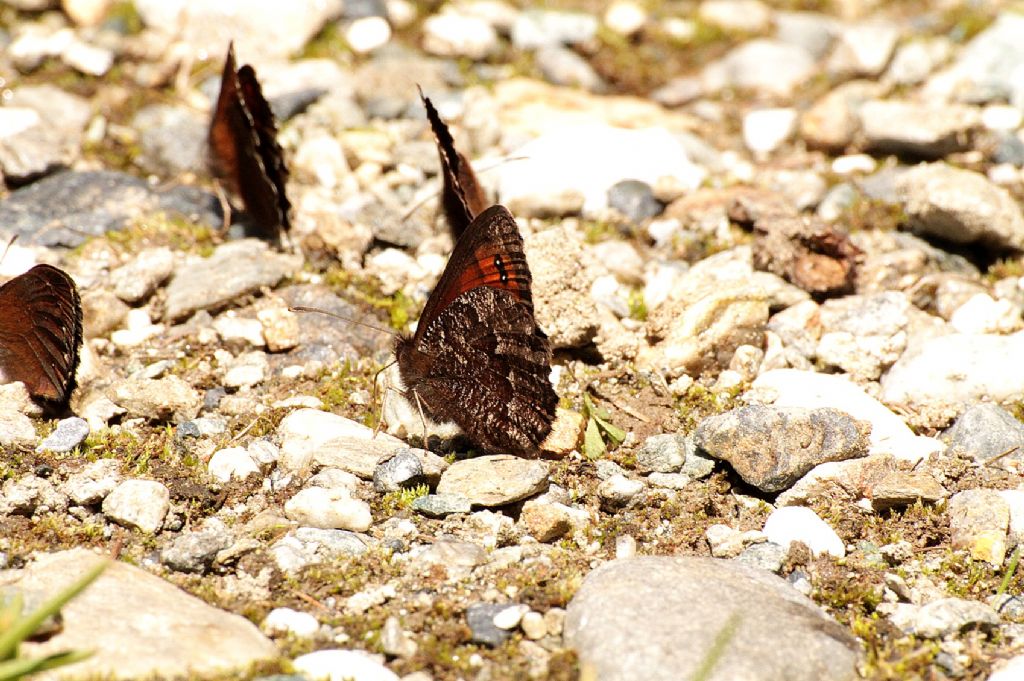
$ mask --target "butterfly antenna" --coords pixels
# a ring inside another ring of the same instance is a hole
[[[14,233],[8,240],[3,250],[2,254],[0,254],[0,262],[2,262],[6,257],[11,247],[14,243],[18,237],[18,233]]]
[[[290,306],[289,310],[295,312],[303,312],[318,313],[330,316],[349,323],[361,326],[391,335],[395,337],[401,336],[397,331],[372,324],[334,313],[330,311],[312,307],[302,306]]]

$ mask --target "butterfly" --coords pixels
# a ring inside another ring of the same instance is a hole
[[[251,221],[249,234],[279,244],[283,234],[290,230],[290,206],[285,187],[288,174],[281,147],[276,140],[277,130],[273,114],[263,94],[253,69],[249,64],[237,69],[232,44],[229,45],[222,76],[220,92],[214,109],[208,134],[207,162],[212,174],[226,186],[229,192],[240,199]]]
[[[420,95],[427,112],[427,116],[434,134],[441,163],[443,183],[442,204],[445,215],[456,242],[468,227],[473,219],[490,205],[478,180],[469,162],[464,155],[456,150],[453,139],[447,126],[428,97],[420,91]]]
[[[549,380],[551,353],[547,337],[535,322],[529,271],[518,226],[506,207],[494,205],[474,217],[457,242],[447,265],[424,308],[414,335],[398,337],[395,349],[398,371],[408,397],[434,422],[456,422],[476,447],[488,452],[536,456],[553,424],[558,398]]]
[[[82,309],[78,291],[71,277],[58,268],[48,265],[39,265],[0,286],[0,383],[21,381],[32,397],[57,410],[65,407],[76,384],[75,379],[82,339]]]

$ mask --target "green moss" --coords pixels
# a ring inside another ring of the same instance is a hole
[[[430,487],[426,484],[421,484],[416,486],[389,492],[374,500],[372,506],[375,517],[390,517],[396,515],[397,511],[411,509],[413,501],[430,493]]]
[[[695,382],[690,388],[680,399],[677,406],[680,416],[683,422],[683,432],[688,433],[694,430],[699,422],[709,416],[726,412],[738,405],[738,399],[744,390],[743,385],[724,391],[715,392]]]
[[[113,3],[107,14],[107,23],[115,23],[120,24],[127,35],[134,35],[140,33],[144,27],[140,16],[134,4],[133,0],[119,0]]]
[[[864,197],[858,197],[846,210],[843,215],[842,221],[850,232],[875,230],[886,231],[894,231],[908,222],[908,218],[902,206]]]
[[[630,318],[642,322],[647,321],[648,315],[648,311],[642,288],[631,288],[629,294],[628,301]]]

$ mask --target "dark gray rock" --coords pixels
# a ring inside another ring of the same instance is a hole
[[[727,637],[710,679],[784,679],[791,681],[851,680],[857,678],[858,642],[846,629],[824,614],[818,606],[777,577],[759,569],[724,560],[689,557],[642,557],[606,563],[589,574],[567,608],[564,634],[566,645],[577,649],[582,666],[590,666],[602,681],[623,681],[637,678],[637,669],[647,681],[665,681],[692,678],[714,649],[716,637]]]
[[[469,499],[459,494],[429,494],[415,499],[412,504],[413,510],[431,518],[440,518],[457,513],[470,513],[472,504]]]
[[[466,611],[466,620],[471,632],[471,642],[492,646],[499,646],[511,637],[511,632],[498,627],[493,623],[494,616],[508,608],[508,604],[475,603],[469,606]]]
[[[1004,454],[1006,459],[1019,461],[1024,459],[1024,425],[1003,408],[992,403],[977,403],[967,408],[951,427],[943,433],[942,438],[948,445],[947,454],[970,458],[976,461],[985,461]]]
[[[56,429],[44,439],[37,448],[37,451],[50,451],[58,453],[69,452],[82,443],[90,433],[88,422],[84,419],[77,417],[70,417],[59,422]]]
[[[402,449],[395,453],[392,457],[377,465],[373,475],[373,483],[375,491],[379,493],[385,493],[420,484],[425,480],[423,466],[419,458],[410,449]]]
[[[704,419],[698,426],[694,436],[696,447],[714,458],[727,461],[746,482],[768,493],[785,490],[816,465],[832,461],[841,461],[866,455],[869,444],[870,424],[853,418],[844,412],[829,408],[820,409],[778,408],[762,405],[752,405]]]
[[[167,299],[164,317],[170,321],[180,320],[199,310],[217,310],[230,304],[240,297],[255,292],[264,287],[272,287],[301,267],[302,257],[273,252],[266,243],[256,240],[245,240],[221,245],[210,257],[179,268],[167,288]]]
[[[655,198],[651,186],[642,181],[626,179],[614,184],[608,191],[608,205],[619,212],[634,223],[638,223],[661,214],[665,206]]]

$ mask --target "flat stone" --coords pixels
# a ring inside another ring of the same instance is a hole
[[[28,657],[39,657],[67,650],[92,650],[93,654],[73,668],[76,675],[117,679],[191,677],[241,674],[256,663],[274,659],[279,655],[276,647],[245,618],[212,607],[142,569],[120,562],[111,562],[105,572],[88,588],[61,608],[63,629],[44,643],[23,643],[20,653]],[[104,559],[88,550],[77,549],[41,556],[24,569],[0,571],[0,584],[48,594],[57,593]]]
[[[301,256],[273,252],[266,243],[251,238],[227,243],[217,248],[210,257],[179,268],[167,288],[167,299],[164,318],[170,321],[180,320],[201,309],[216,310],[230,304],[238,298],[255,292],[264,287],[274,287],[285,277],[301,267]]]
[[[917,609],[909,623],[902,627],[906,633],[925,638],[938,638],[957,633],[969,627],[990,630],[999,625],[1000,619],[997,613],[989,606],[983,603],[959,598],[942,598],[931,602]]]
[[[948,496],[947,490],[931,475],[925,472],[892,471],[873,484],[870,491],[872,506],[876,511],[905,507],[916,503],[933,504]]]
[[[283,419],[278,429],[281,445],[279,465],[286,470],[301,470],[312,466],[341,468],[365,479],[372,479],[377,465],[380,460],[408,447],[402,440],[382,433],[374,434],[373,430],[362,424],[331,413],[313,409],[303,408],[292,412]]]
[[[321,681],[399,681],[399,677],[384,666],[382,656],[373,655],[361,650],[325,649],[299,656],[291,664],[305,678]]]
[[[78,446],[88,437],[90,430],[88,422],[82,418],[70,417],[59,422],[56,429],[39,444],[36,451],[50,451],[58,453],[63,453],[71,451]]]
[[[887,291],[881,293],[865,295],[850,295],[826,301],[819,308],[821,335],[815,350],[818,359],[831,366],[837,366],[859,381],[877,380],[881,373],[899,359],[907,344],[907,327],[912,306],[906,295],[897,291]]]
[[[870,425],[835,409],[808,410],[796,408],[778,408],[761,405],[752,405],[704,419],[697,427],[694,437],[696,447],[714,458],[727,461],[746,482],[766,492],[777,492],[787,488],[818,464],[830,461],[840,461],[867,455],[869,441]]]
[[[160,529],[170,508],[170,494],[168,488],[160,482],[150,480],[130,479],[120,483],[105,497],[102,505],[103,513],[114,522],[147,533],[154,533]]]
[[[111,397],[116,404],[126,410],[130,416],[157,421],[171,421],[179,422],[191,419],[197,415],[202,404],[202,399],[196,389],[177,376],[171,375],[160,379],[136,378],[117,384]]]
[[[174,270],[175,260],[173,252],[168,248],[154,248],[141,251],[132,261],[111,272],[110,281],[117,297],[127,303],[138,303],[145,300],[155,292],[158,287],[168,279]]]
[[[983,402],[972,405],[965,410],[951,427],[942,434],[942,439],[948,443],[947,454],[969,458],[979,462],[987,461],[996,457],[1003,457],[1012,461],[1021,461],[1024,457],[1024,425],[999,405]]]
[[[210,518],[205,521],[200,529],[178,534],[171,543],[160,552],[160,561],[172,569],[185,572],[201,573],[210,568],[219,552],[232,545],[234,538],[231,532],[223,522],[215,518]]]
[[[473,505],[488,507],[498,507],[538,494],[548,487],[548,466],[542,461],[524,459],[508,455],[489,455],[455,462],[443,473],[437,487],[437,495],[457,494],[468,498]]]
[[[429,494],[415,499],[412,504],[412,510],[432,518],[442,518],[452,514],[461,513],[469,514],[472,509],[472,502],[466,497],[460,494]]]
[[[991,183],[984,175],[968,170],[954,168],[941,162],[916,166],[898,176],[896,184],[902,206],[907,215],[910,227],[920,233],[960,244],[976,243],[994,249],[1024,249],[1024,217],[1019,206],[1008,191]]]
[[[707,88],[714,91],[731,87],[757,90],[779,96],[788,96],[801,84],[807,81],[815,72],[816,64],[812,56],[801,47],[768,39],[759,38],[744,42],[720,60],[705,67],[702,78]]]
[[[270,553],[279,569],[288,574],[295,574],[305,567],[332,561],[342,557],[360,556],[368,550],[369,540],[365,537],[350,531],[333,529],[324,529],[307,527],[294,530],[270,546]]]
[[[602,681],[635,680],[638,668],[649,681],[674,681],[693,677],[706,661],[718,638],[730,632],[730,644],[720,649],[715,666],[716,677],[724,679],[784,679],[798,681],[855,679],[859,648],[853,636],[783,580],[765,571],[718,559],[687,557],[641,557],[609,562],[590,572],[568,606],[564,633],[566,644],[577,650],[582,668],[590,667]]]
[[[0,515],[21,515],[30,517],[34,514],[61,513],[67,508],[67,497],[61,492],[48,480],[35,475],[25,475],[17,479],[11,478],[4,482],[0,496]]]
[[[372,522],[370,506],[365,502],[351,497],[349,491],[341,488],[327,489],[320,487],[311,487],[298,491],[284,505],[285,516],[303,526],[324,529],[341,529],[362,532],[368,529]]]

